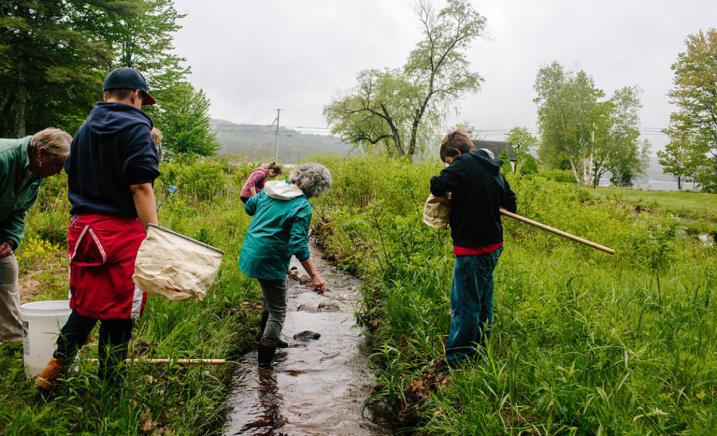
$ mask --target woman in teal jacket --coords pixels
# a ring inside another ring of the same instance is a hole
[[[249,199],[245,206],[245,211],[253,218],[244,240],[239,261],[240,270],[247,275],[258,280],[264,295],[264,308],[261,325],[262,335],[258,350],[258,365],[262,368],[269,368],[277,347],[287,345],[279,339],[286,313],[287,277],[290,260],[295,255],[311,278],[314,290],[322,294],[325,289],[325,283],[318,273],[310,255],[308,236],[311,217],[311,205],[307,199],[320,195],[332,185],[331,173],[323,166],[315,163],[307,163],[299,166],[292,171],[289,180],[268,182],[263,191]]]

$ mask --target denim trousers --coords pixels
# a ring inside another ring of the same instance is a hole
[[[456,256],[455,261],[451,294],[451,328],[446,347],[447,359],[449,363],[458,363],[476,354],[477,346],[484,346],[485,342],[489,338],[493,320],[493,273],[503,249],[502,247],[489,254],[477,256]]]

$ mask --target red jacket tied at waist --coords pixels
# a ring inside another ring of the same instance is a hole
[[[124,218],[93,214],[72,216],[68,234],[68,252],[70,259],[70,307],[80,315],[97,319],[124,319],[137,318],[142,314],[147,296],[140,290],[136,288],[132,278],[134,272],[136,255],[145,236],[145,232],[141,223],[135,218]]]

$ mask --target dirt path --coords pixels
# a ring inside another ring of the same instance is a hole
[[[256,352],[249,353],[241,360],[245,365],[235,373],[232,396],[229,400],[234,409],[230,414],[226,434],[256,434],[269,435],[292,434],[327,435],[367,435],[384,434],[381,428],[371,422],[368,409],[362,413],[362,405],[369,393],[373,377],[367,370],[368,351],[360,329],[356,327],[354,315],[359,297],[357,288],[360,283],[356,278],[339,272],[333,267],[321,260],[319,251],[312,247],[313,258],[329,289],[322,297],[311,291],[310,284],[303,284],[295,279],[289,279],[288,310],[282,337],[291,344],[287,350],[277,350],[277,364],[273,370],[259,372],[255,369],[247,369],[256,366]],[[308,330],[322,334],[318,340],[294,340],[293,335]],[[291,266],[301,274],[305,274],[294,258]]]

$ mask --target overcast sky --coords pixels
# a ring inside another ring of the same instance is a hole
[[[185,27],[176,34],[176,49],[191,64],[193,84],[205,90],[212,102],[211,116],[238,123],[271,124],[277,108],[282,108],[281,124],[285,126],[326,127],[321,110],[331,99],[354,85],[356,74],[363,69],[401,66],[410,51],[421,38],[420,28],[410,0],[175,0],[177,10],[188,15],[180,23]],[[555,60],[572,70],[583,69],[594,78],[596,85],[608,94],[623,86],[638,85],[643,91],[642,127],[662,128],[667,125],[672,108],[666,95],[672,84],[671,65],[683,48],[686,35],[717,26],[717,0],[605,0],[598,2],[567,0],[473,0],[476,9],[487,18],[486,35],[475,43],[469,54],[472,69],[485,79],[478,94],[466,96],[446,121],[449,126],[464,120],[481,129],[507,129],[517,126],[537,127],[533,85],[538,68]],[[646,134],[656,150],[665,144],[665,138],[660,135]],[[502,135],[482,134],[488,139],[502,139]]]

